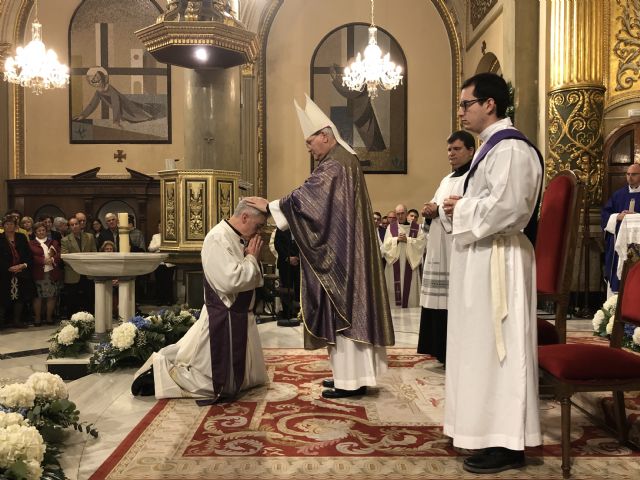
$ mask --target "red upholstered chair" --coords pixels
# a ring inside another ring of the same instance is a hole
[[[640,328],[640,259],[636,257],[625,262],[620,288],[613,329],[609,346],[586,344],[568,344],[546,345],[538,347],[540,369],[544,379],[552,385],[556,397],[561,404],[562,458],[562,470],[564,479],[570,477],[570,466],[571,397],[575,392],[588,392],[609,391],[613,392],[615,419],[619,442],[627,443],[628,431],[624,402],[624,392],[640,390],[640,355],[621,349],[625,323],[631,323]]]
[[[559,173],[548,183],[541,204],[535,249],[538,299],[555,301],[555,326],[548,321],[538,318],[538,345],[566,343],[566,318],[569,302],[576,243],[583,193],[583,185],[572,171],[567,170]]]

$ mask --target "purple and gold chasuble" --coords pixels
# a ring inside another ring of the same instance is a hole
[[[340,333],[351,340],[379,346],[390,346],[394,344],[394,332],[375,226],[366,183],[357,158],[338,144],[324,158],[304,184],[280,201],[280,207],[299,246],[301,265],[301,310],[305,328],[305,349],[317,349],[336,342],[336,334]]]

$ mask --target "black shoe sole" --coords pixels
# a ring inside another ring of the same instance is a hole
[[[323,380],[322,381],[322,386],[325,388],[331,389],[335,388],[333,379],[325,379]]]
[[[470,466],[463,462],[463,469],[469,472],[479,474],[490,474],[497,473],[508,470],[513,469],[518,469],[524,467],[527,463],[523,461],[509,464],[498,467],[490,468],[482,468]]]

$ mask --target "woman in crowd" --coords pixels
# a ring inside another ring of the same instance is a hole
[[[56,304],[60,289],[60,282],[62,279],[62,271],[60,257],[60,246],[58,241],[49,239],[47,235],[47,227],[42,223],[39,222],[34,225],[35,239],[31,240],[29,244],[33,258],[33,277],[36,287],[36,296],[33,300],[33,306],[36,326],[41,325],[42,308],[43,300],[46,304],[46,321],[49,325],[54,323],[53,315],[55,310]]]
[[[32,257],[27,236],[16,231],[18,226],[15,217],[8,215],[1,221],[4,231],[0,236],[0,295],[2,311],[1,319],[12,311],[13,327],[24,328],[28,325],[22,321],[23,304],[33,298],[33,283],[31,275]]]
[[[101,233],[104,229],[104,227],[100,219],[97,218],[92,221],[91,226],[91,232],[94,236],[96,240],[96,243],[98,244],[100,243],[99,241]]]
[[[20,226],[24,229],[29,238],[29,240],[33,240],[35,237],[35,235],[33,231],[33,218],[28,216],[23,216],[20,222]]]

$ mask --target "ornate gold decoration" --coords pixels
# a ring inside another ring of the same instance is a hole
[[[575,88],[561,89],[550,92],[549,97],[548,132],[549,154],[545,162],[545,172],[547,181],[559,172],[567,169],[574,170],[582,182],[586,185],[590,206],[600,206],[602,198],[602,183],[604,171],[602,123],[604,107],[604,87],[592,88]]]
[[[473,28],[477,28],[482,21],[493,7],[497,4],[497,0],[470,0],[469,4],[470,22]]]
[[[199,252],[207,232],[222,219],[219,212],[225,212],[228,217],[232,213],[238,194],[238,182],[240,178],[240,172],[219,170],[164,170],[159,172],[161,197],[161,215],[164,227],[162,233],[162,250],[172,252]],[[221,184],[225,185],[223,194],[219,193]]]
[[[166,181],[164,185],[163,194],[164,195],[163,200],[164,207],[163,211],[164,215],[164,241],[177,241],[176,228],[176,181]]]
[[[186,182],[187,187],[186,192],[187,196],[186,200],[187,210],[187,216],[186,220],[187,234],[186,236],[187,240],[204,240],[205,234],[205,221],[206,213],[204,201],[206,197],[206,181],[196,180]]]
[[[604,31],[604,22],[600,21],[604,16],[604,2],[600,0],[582,0],[578,1],[560,0],[551,0],[550,35],[550,89],[566,88],[579,85],[584,86],[594,86],[599,88],[603,86],[604,59],[603,55]]]
[[[12,45],[9,43],[4,42],[0,42],[0,64],[4,65],[4,62],[7,57]]]
[[[613,54],[617,60],[617,65],[615,77],[615,91],[622,91],[630,89],[638,80],[638,76],[640,73],[640,2],[628,0],[617,0],[616,5],[617,9],[614,20],[619,29],[613,34],[616,41],[612,49]]]

